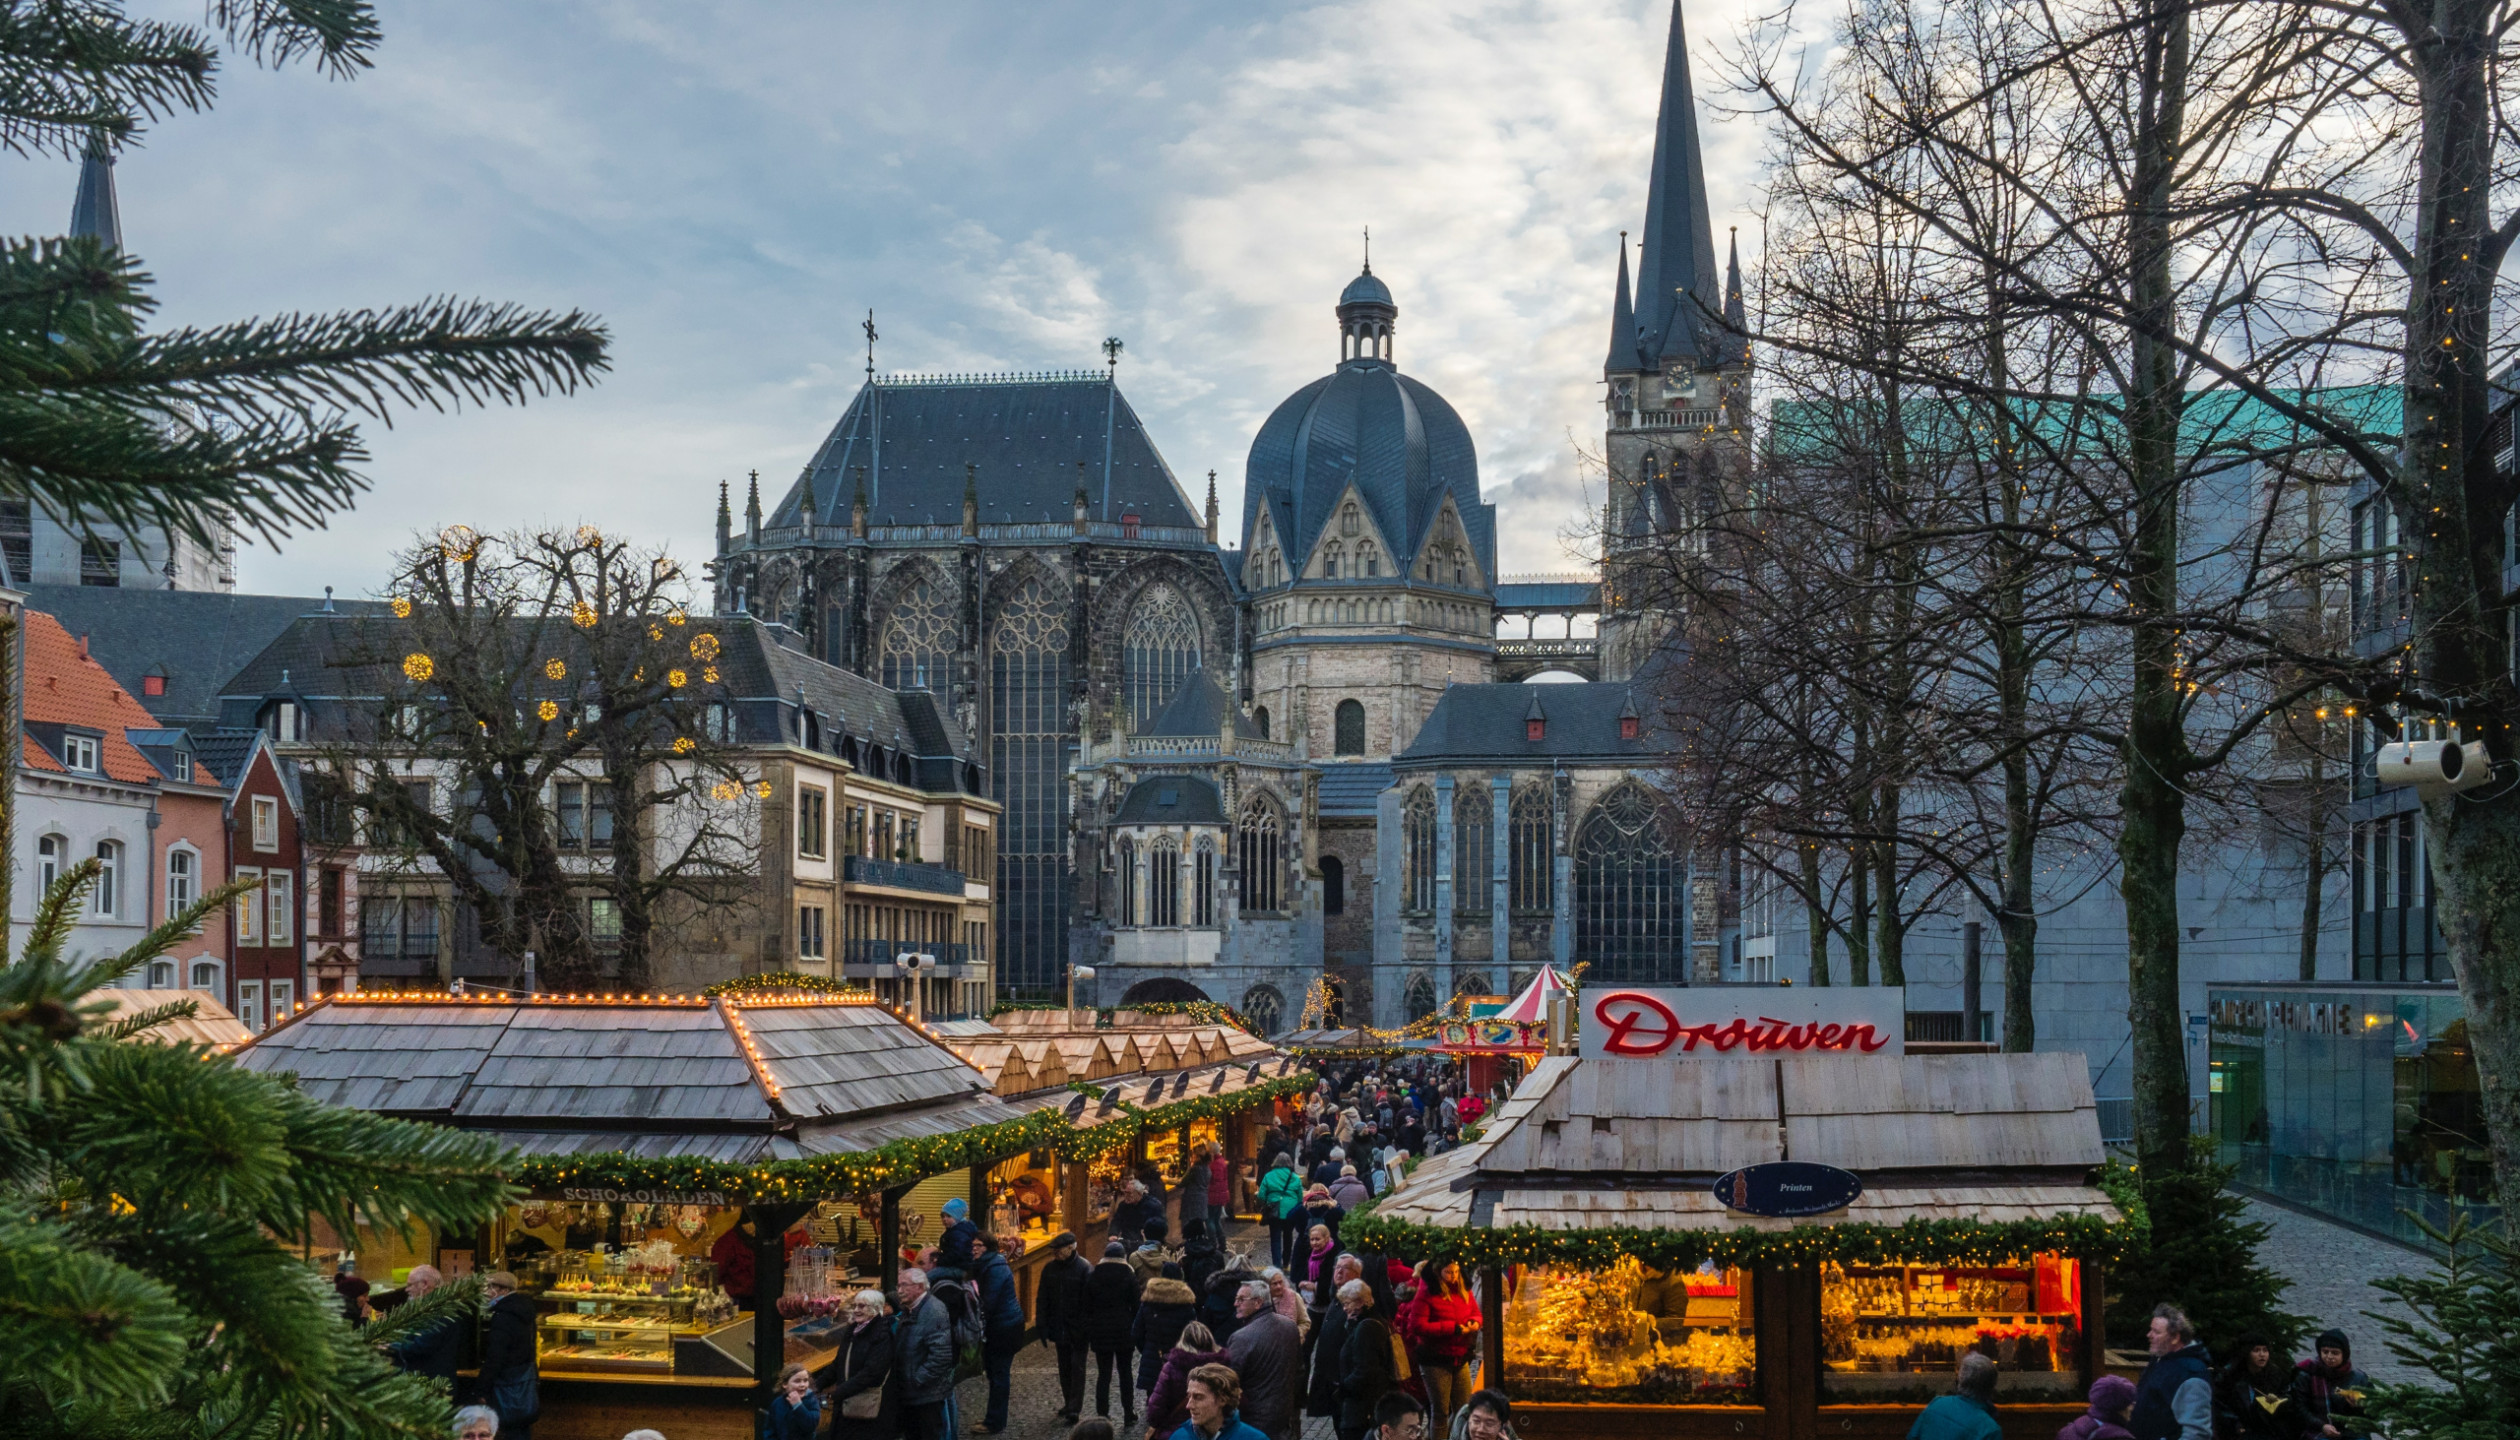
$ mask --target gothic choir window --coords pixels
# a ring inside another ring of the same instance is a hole
[[[1124,634],[1123,681],[1133,729],[1144,727],[1172,697],[1201,660],[1197,619],[1188,601],[1173,586],[1158,584],[1149,586],[1132,605]]]
[[[1236,834],[1236,858],[1240,875],[1240,907],[1245,913],[1280,910],[1281,833],[1282,820],[1276,804],[1264,795],[1254,795],[1242,808]]]
[[[1322,573],[1324,578],[1334,579],[1340,577],[1341,547],[1334,541],[1324,547],[1322,553]]]
[[[1139,923],[1140,878],[1137,866],[1138,848],[1135,839],[1124,835],[1115,844],[1115,862],[1119,884],[1117,920],[1121,926],[1133,926]]]
[[[1663,807],[1643,785],[1626,780],[1596,804],[1578,832],[1574,848],[1576,951],[1593,959],[1590,975],[1598,980],[1623,983],[1678,982],[1686,979],[1684,866],[1669,837]]]
[[[1489,878],[1492,861],[1492,802],[1485,783],[1473,780],[1456,791],[1454,850],[1454,905],[1459,912],[1485,913],[1491,902]]]
[[[1158,927],[1175,927],[1181,924],[1181,855],[1177,840],[1167,836],[1158,838],[1150,848],[1148,866],[1149,924]]]
[[[1361,703],[1353,699],[1339,701],[1334,711],[1334,753],[1339,756],[1362,756],[1365,751],[1365,713]]]
[[[1403,1001],[1404,1019],[1411,1022],[1426,1018],[1435,1012],[1438,1003],[1435,983],[1431,975],[1424,971],[1411,972],[1404,988]]]
[[[1192,923],[1202,928],[1217,924],[1215,884],[1217,865],[1216,842],[1212,837],[1202,835],[1196,842],[1192,891]]]
[[[1361,529],[1361,517],[1358,508],[1352,503],[1342,509],[1340,525],[1340,533],[1344,536],[1353,537],[1359,534]]]
[[[1546,788],[1528,785],[1517,792],[1510,805],[1509,852],[1509,904],[1515,913],[1546,912],[1552,908],[1554,875],[1550,805]]]
[[[1326,855],[1319,858],[1323,880],[1323,907],[1325,916],[1339,916],[1344,912],[1344,864],[1339,856]]]
[[[1436,807],[1430,787],[1420,785],[1409,794],[1403,810],[1404,864],[1403,903],[1407,910],[1417,913],[1429,912],[1434,908],[1436,883]]]
[[[1359,545],[1359,573],[1366,578],[1373,578],[1379,576],[1379,559],[1375,548],[1368,542]]]
[[[990,769],[992,797],[1005,806],[997,861],[1001,898],[996,975],[1002,991],[1017,995],[1047,995],[1059,989],[1067,961],[1069,874],[1066,827],[1067,743],[1070,678],[1069,589],[1055,577],[1037,574],[1021,582],[1003,602],[990,645],[990,722],[996,760]]]
[[[953,653],[957,646],[950,601],[943,586],[924,572],[898,591],[884,625],[877,646],[882,685],[894,690],[928,690],[942,694],[947,689]]]
[[[1264,1037],[1275,1034],[1283,1026],[1285,1004],[1282,994],[1271,985],[1261,984],[1250,988],[1243,997],[1240,1009],[1245,1020],[1249,1022],[1255,1032]]]
[[[1459,996],[1481,997],[1494,993],[1489,989],[1487,977],[1484,973],[1474,971],[1464,973],[1457,978],[1454,988],[1454,995]]]

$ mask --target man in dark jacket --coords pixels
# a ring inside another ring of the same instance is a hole
[[[1178,1274],[1161,1274],[1146,1283],[1129,1338],[1140,1359],[1139,1389],[1152,1390],[1166,1354],[1177,1343],[1184,1328],[1197,1317],[1196,1294]]]
[[[2214,1440],[2212,1382],[2207,1348],[2195,1340],[2193,1325],[2178,1307],[2165,1303],[2155,1309],[2148,1333],[2148,1346],[2153,1358],[2138,1381],[2136,1401],[2127,1427],[2137,1440]]]
[[[897,1278],[897,1313],[893,1320],[894,1382],[898,1387],[904,1440],[947,1440],[943,1433],[946,1403],[952,1393],[957,1361],[952,1319],[942,1302],[931,1296],[928,1276],[915,1269],[905,1269]]]
[[[1961,1356],[1956,1372],[1956,1393],[1938,1397],[1927,1405],[1907,1433],[1907,1440],[2002,1440],[2003,1431],[1993,1406],[1999,1371],[1994,1359],[1972,1351]]]
[[[986,1415],[977,1433],[998,1434],[1006,1428],[1011,1397],[1011,1366],[1022,1344],[1025,1320],[1019,1289],[997,1237],[983,1233],[972,1239],[970,1272],[980,1289],[980,1303],[984,1334],[982,1350],[988,1397]]]
[[[1088,1344],[1084,1325],[1083,1288],[1093,1269],[1077,1252],[1077,1239],[1072,1232],[1062,1232],[1050,1242],[1051,1257],[1043,1266],[1038,1283],[1036,1305],[1039,1339],[1055,1347],[1061,1392],[1060,1420],[1072,1425],[1080,1418]]]
[[[1326,1310],[1314,1312],[1312,1328],[1305,1340],[1308,1378],[1305,1394],[1305,1413],[1337,1424],[1340,1406],[1338,1383],[1348,1322],[1345,1310],[1333,1301]]]
[[[1164,1219],[1164,1200],[1160,1193],[1154,1193],[1139,1179],[1133,1178],[1124,1185],[1123,1197],[1110,1218],[1108,1230],[1109,1237],[1124,1240],[1131,1249],[1143,1241],[1150,1222],[1160,1225]]]
[[[530,1440],[531,1428],[540,1408],[536,1363],[536,1306],[532,1298],[516,1293],[515,1275],[501,1270],[486,1277],[483,1288],[487,1318],[481,1352],[479,1375],[486,1402],[499,1414],[499,1433],[511,1440]]]
[[[1342,1340],[1339,1379],[1340,1408],[1335,1427],[1340,1440],[1359,1440],[1375,1422],[1375,1411],[1383,1397],[1398,1388],[1389,1329],[1372,1315],[1372,1293],[1361,1279],[1342,1285],[1337,1298],[1348,1324]]]
[[[452,1389],[462,1362],[462,1327],[451,1316],[386,1348],[387,1356],[402,1370],[441,1379]],[[441,1284],[441,1273],[433,1266],[422,1264],[410,1269],[403,1291],[404,1302],[421,1300]]]
[[[1255,1278],[1244,1282],[1235,1294],[1235,1312],[1239,1321],[1226,1350],[1243,1386],[1242,1420],[1273,1440],[1294,1440],[1300,1425],[1300,1402],[1303,1376],[1302,1341],[1294,1322],[1275,1310],[1267,1281]]]
[[[1131,1369],[1131,1336],[1140,1303],[1140,1280],[1127,1258],[1127,1242],[1115,1236],[1106,1243],[1103,1260],[1093,1267],[1081,1286],[1081,1325],[1095,1359],[1097,1416],[1109,1417],[1111,1384],[1116,1370],[1125,1422],[1132,1427],[1137,1419]]]

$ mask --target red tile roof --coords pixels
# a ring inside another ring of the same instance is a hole
[[[162,724],[114,682],[106,669],[82,652],[82,645],[49,613],[26,611],[26,635],[24,720],[37,723],[57,723],[102,730],[101,761],[106,777],[127,783],[152,784],[163,778],[128,740],[125,728],[160,729]],[[64,767],[31,736],[24,741],[24,761],[30,768],[65,774]]]

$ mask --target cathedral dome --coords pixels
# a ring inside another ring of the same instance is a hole
[[[1265,508],[1292,573],[1310,553],[1351,484],[1401,566],[1418,554],[1448,497],[1456,510],[1480,572],[1479,583],[1492,585],[1496,574],[1493,507],[1481,502],[1474,445],[1467,427],[1441,394],[1398,371],[1389,354],[1390,327],[1397,311],[1384,282],[1367,272],[1350,283],[1340,302],[1343,359],[1336,370],[1287,397],[1260,427],[1249,453],[1245,475],[1244,550],[1251,552]]]

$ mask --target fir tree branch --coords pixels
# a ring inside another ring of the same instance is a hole
[[[110,0],[0,0],[0,147],[21,154],[48,152],[75,157],[95,129],[125,138],[144,120],[206,108],[212,97],[216,55],[202,31],[153,21],[131,22]]]

